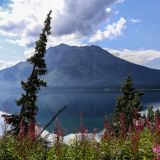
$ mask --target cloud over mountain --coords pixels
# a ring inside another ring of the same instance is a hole
[[[73,33],[79,33],[83,35],[87,35],[95,31],[98,25],[102,22],[106,20],[110,15],[110,9],[108,12],[107,8],[114,2],[116,2],[116,0],[83,0],[79,1],[67,0],[65,1],[65,5],[62,13],[58,14],[55,25],[55,31],[56,35],[61,35]]]
[[[111,7],[114,3],[122,2],[119,0],[83,0],[79,1],[69,0],[33,0],[35,1],[29,0],[11,0],[11,3],[9,3],[7,8],[1,8],[0,21],[1,19],[0,28],[0,34],[10,37],[16,37],[16,41],[17,45],[23,46],[27,48],[33,47],[34,43],[38,36],[42,28],[45,17],[49,10],[53,10],[52,32],[54,36],[52,36],[50,40],[53,40],[62,41],[65,43],[69,42],[69,44],[83,44],[81,39],[88,38],[88,36],[96,33],[100,24],[107,21],[112,12]],[[55,41],[52,41],[52,45],[56,45]]]
[[[122,31],[126,26],[125,27],[126,22],[125,18],[121,17],[117,22],[112,24],[113,25],[107,25],[104,31],[98,30],[96,34],[92,37],[91,37],[89,41],[92,42],[100,41],[106,39],[115,38],[121,35],[122,35]]]
[[[8,61],[0,60],[0,70],[11,67],[12,66],[13,66],[19,62],[21,61]]]
[[[114,55],[121,58],[134,63],[142,65],[145,65],[145,63],[149,62],[156,59],[160,59],[160,52],[159,50],[147,49],[134,50],[124,49],[119,50],[115,49],[108,49],[107,47],[106,51],[107,50]]]

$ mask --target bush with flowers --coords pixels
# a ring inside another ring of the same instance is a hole
[[[93,134],[89,136],[87,129],[81,123],[79,133],[74,137],[76,138],[69,143],[71,144],[64,144],[63,137],[65,132],[61,129],[60,125],[56,125],[54,134],[56,135],[53,143],[51,144],[46,143],[40,139],[34,139],[31,135],[23,137],[21,134],[17,137],[9,134],[3,135],[0,139],[0,159],[5,160],[5,159],[18,160],[57,160],[71,160],[75,159],[84,160],[111,160],[115,159],[122,160],[147,160],[160,159],[160,118],[156,111],[154,114],[154,120],[150,121],[148,116],[145,118],[140,116],[133,119],[133,125],[130,126],[128,131],[125,133],[124,125],[125,121],[123,114],[120,114],[120,117],[118,133],[115,133],[114,126],[111,121],[107,120],[105,122],[104,129],[100,141],[96,141],[96,130],[94,130]]]

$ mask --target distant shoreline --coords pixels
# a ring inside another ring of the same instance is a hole
[[[42,92],[45,91],[43,92],[48,91],[63,92],[105,92],[118,91],[118,92],[120,91],[120,87],[103,87],[105,86],[101,87],[53,87],[49,86],[45,88],[42,88]],[[134,88],[139,89],[143,91],[160,91],[160,87],[159,87],[155,88],[157,87],[152,88],[148,87],[140,88],[142,87],[136,87]],[[18,88],[0,88],[0,91],[23,91],[22,89],[17,87]]]

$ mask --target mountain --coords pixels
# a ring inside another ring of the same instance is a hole
[[[48,73],[47,75],[43,77],[47,82],[49,87],[70,88],[68,87],[77,88],[96,88],[115,87],[119,87],[123,80],[129,75],[131,75],[136,85],[141,87],[156,88],[160,88],[160,71],[158,70],[148,68],[143,66],[137,65],[114,56],[110,53],[103,49],[97,46],[81,46],[83,47],[70,46],[63,44],[57,45],[59,46],[49,48],[45,57],[47,65]],[[30,73],[32,67],[26,62],[20,62],[14,66],[0,71],[0,88],[2,89],[9,88],[7,89],[20,87],[20,81],[26,79]]]

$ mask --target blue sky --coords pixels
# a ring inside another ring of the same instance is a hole
[[[159,9],[160,1],[156,0],[80,0],[78,1],[72,0],[9,0],[0,0],[0,69],[8,67],[20,61],[24,60],[29,56],[34,53],[34,43],[43,26],[43,22],[49,10],[53,10],[52,36],[49,37],[48,47],[57,45],[61,43],[65,43],[71,45],[98,45],[109,51],[114,55],[132,62],[149,67],[160,69],[160,22],[158,19],[160,15]]]

